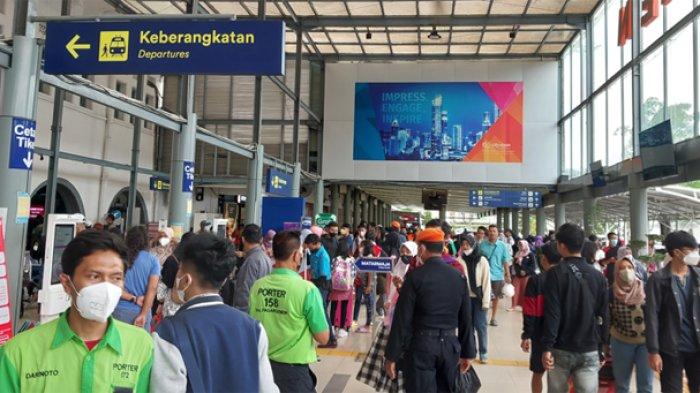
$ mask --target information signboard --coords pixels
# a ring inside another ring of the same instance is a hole
[[[469,206],[474,207],[497,208],[537,208],[542,207],[542,197],[541,192],[537,191],[519,190],[494,190],[479,189],[475,190],[470,190]]]
[[[284,75],[284,40],[285,29],[283,21],[187,20],[161,20],[109,22],[89,21],[52,21],[47,23],[44,72],[51,74],[204,74],[229,75]]]
[[[290,197],[294,196],[292,190],[292,177],[287,173],[278,169],[270,167],[268,171],[267,176],[266,187],[266,191],[268,194],[272,194],[280,196]]]
[[[12,131],[10,134],[11,139],[10,144],[10,153],[9,168],[13,169],[30,170],[32,169],[33,156],[36,132],[36,121],[24,118],[12,117]]]
[[[6,251],[4,237],[4,223],[1,217],[0,220],[0,346],[12,338],[13,334],[12,323],[12,318],[10,308],[10,300],[8,282]]]
[[[337,218],[334,214],[330,213],[320,213],[315,215],[315,221],[316,225],[322,228],[325,228],[329,223],[337,220]]]
[[[194,187],[194,175],[195,171],[194,162],[190,161],[183,161],[183,175],[182,188],[182,192],[193,192]]]
[[[357,269],[363,272],[390,273],[391,273],[392,269],[392,258],[388,257],[370,258],[360,257],[355,262]]]

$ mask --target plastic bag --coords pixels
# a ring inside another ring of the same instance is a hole
[[[457,378],[456,385],[456,392],[461,393],[474,393],[478,392],[482,385],[480,380],[474,368],[475,367],[470,367],[466,373],[459,373]]]
[[[513,297],[515,294],[515,289],[513,285],[509,283],[508,283],[504,285],[503,290],[503,295],[507,297]]]

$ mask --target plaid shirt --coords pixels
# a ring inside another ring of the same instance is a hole
[[[644,344],[645,340],[645,327],[643,305],[626,305],[613,296],[610,305],[611,331],[611,335],[615,338],[621,341],[632,344]]]

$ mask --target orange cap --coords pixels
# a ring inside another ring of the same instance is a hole
[[[397,221],[392,221],[391,223],[391,227],[396,229],[400,229],[401,226],[399,222]]]
[[[417,237],[416,242],[421,243],[423,242],[428,243],[442,243],[444,240],[444,233],[441,229],[437,228],[428,228],[423,230],[419,233]]]

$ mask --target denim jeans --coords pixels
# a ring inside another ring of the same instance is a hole
[[[648,363],[648,352],[644,344],[629,344],[611,337],[611,347],[613,360],[613,373],[615,378],[616,390],[617,393],[626,393],[630,391],[630,383],[633,367],[636,371],[636,378],[637,392],[642,393],[651,393],[653,388],[653,383],[654,375]]]
[[[359,317],[360,308],[362,300],[363,292],[363,288],[361,287],[355,287],[355,296],[353,314],[353,321],[357,322]]]
[[[317,287],[319,290],[322,298],[323,304],[324,313],[326,317],[329,329],[330,336],[329,337],[329,343],[330,343],[336,340],[333,332],[332,325],[330,317],[328,307],[329,309],[329,297],[331,289],[330,280],[327,282],[322,282],[320,286],[319,283],[316,283]]]
[[[549,393],[569,393],[568,379],[572,376],[576,393],[598,393],[599,353],[595,351],[583,353],[566,351],[553,349],[552,353],[554,360],[554,370],[547,372],[548,390]]]
[[[354,313],[353,317],[354,321],[358,321],[360,309],[361,304],[366,306],[367,318],[366,327],[371,325],[375,310],[376,294],[372,293],[368,294],[364,293],[364,289],[359,287],[356,291],[356,296]]]
[[[116,307],[112,314],[113,318],[128,324],[133,325],[135,320],[138,316],[140,314],[140,310],[129,309],[122,307]],[[146,317],[146,321],[143,328],[150,333],[150,329],[152,316],[149,311]]]
[[[478,351],[481,358],[488,354],[488,347],[487,318],[488,310],[484,310],[482,307],[482,301],[478,298],[471,298],[471,304],[473,328],[477,337],[478,347]]]

